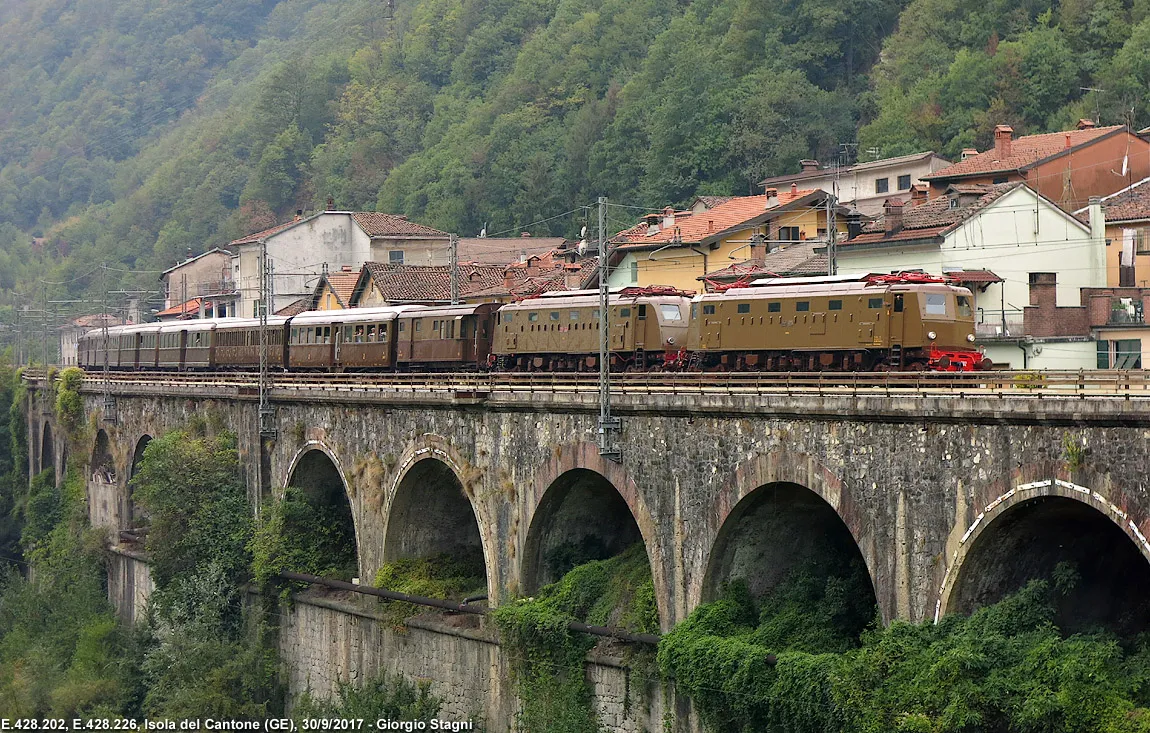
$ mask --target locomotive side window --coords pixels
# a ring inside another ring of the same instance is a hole
[[[663,320],[669,322],[677,321],[681,320],[681,313],[678,305],[670,304],[661,304],[659,307]],[[694,311],[694,304],[692,308]]]
[[[768,305],[768,313],[781,313],[781,302],[769,302]]]
[[[560,313],[557,311],[552,311],[549,315],[551,321],[560,321]]]
[[[796,312],[806,312],[810,310],[810,301],[796,301],[795,306]]]
[[[715,315],[715,305],[703,305],[703,311],[704,315]]]
[[[750,312],[750,303],[741,303],[737,305],[737,313],[742,314],[746,314]]]
[[[902,312],[904,305],[904,296],[900,294],[894,296],[894,312]]]
[[[931,294],[927,293],[925,297],[925,311],[927,315],[946,315],[946,296],[943,294]]]
[[[528,316],[529,322],[534,322],[538,321],[539,317],[538,312],[531,312]]]
[[[575,321],[579,320],[579,311],[573,311],[569,311],[569,318],[571,321]]]
[[[843,305],[843,301],[840,299],[837,299],[828,301],[828,310],[842,310]]]
[[[619,313],[620,317],[627,318],[631,316],[631,310],[628,306],[627,308],[620,308]]]
[[[506,323],[511,323],[513,320],[513,313],[501,313],[500,316],[501,322]]]
[[[646,305],[641,303],[638,307],[638,319],[642,320],[646,318]]]
[[[881,309],[883,306],[883,298],[868,298],[868,309]]]
[[[959,316],[964,317],[972,316],[972,308],[969,299],[965,296],[957,296],[956,300],[957,306],[957,312]]]

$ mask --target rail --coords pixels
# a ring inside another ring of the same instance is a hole
[[[1076,371],[936,372],[771,373],[759,372],[654,372],[613,374],[612,392],[624,395],[666,394],[729,395],[813,394],[857,396],[889,395],[935,397],[959,397],[985,395],[1014,398],[1075,397],[1111,397],[1150,399],[1150,370],[1082,370]],[[419,394],[436,393],[464,397],[485,397],[495,394],[536,393],[595,393],[598,389],[597,375],[574,373],[415,373],[399,374],[371,373],[281,373],[271,376],[272,397],[285,397],[294,392],[350,396],[379,392]],[[257,374],[245,372],[207,373],[112,372],[107,376],[111,387],[119,392],[184,393],[208,389],[229,389],[242,396],[257,385]],[[102,374],[92,373],[86,383],[89,389],[102,382]],[[43,372],[25,371],[25,377],[31,381],[43,380]]]

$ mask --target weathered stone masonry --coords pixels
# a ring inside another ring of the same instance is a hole
[[[855,541],[867,565],[883,619],[924,620],[946,611],[972,544],[993,540],[994,519],[1040,496],[1064,496],[1109,518],[1144,558],[1150,558],[1147,477],[1150,412],[1137,400],[1012,399],[999,397],[893,398],[882,396],[619,396],[615,408],[623,416],[623,462],[602,460],[595,446],[596,405],[592,394],[493,394],[483,400],[373,393],[331,396],[278,391],[278,436],[261,455],[254,402],[224,391],[190,395],[121,394],[118,423],[103,426],[112,447],[121,516],[106,521],[122,522],[131,456],[142,436],[157,436],[197,416],[235,431],[252,495],[261,501],[288,484],[304,453],[319,450],[329,457],[343,479],[353,509],[362,577],[371,579],[388,552],[389,516],[407,474],[423,461],[441,461],[460,484],[476,518],[493,604],[530,591],[536,580],[525,557],[537,555],[544,495],[569,471],[583,468],[608,480],[629,508],[651,561],[662,625],[669,629],[703,600],[716,581],[708,576],[727,516],[758,487],[782,481],[808,488],[833,508]],[[48,412],[32,410],[29,435],[41,435]],[[99,413],[99,396],[88,394],[87,409]],[[455,532],[457,527],[427,527],[425,534]]]

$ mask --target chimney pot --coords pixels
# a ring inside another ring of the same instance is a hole
[[[334,211],[335,207],[334,197],[328,196],[326,203],[326,209],[329,211]]]
[[[1083,118],[1078,121],[1076,127],[1078,130],[1091,129],[1096,127],[1094,121],[1087,118]]]
[[[1008,125],[997,125],[994,131],[996,159],[1003,160],[1011,156],[1013,129]]]
[[[797,194],[798,190],[797,183],[792,182],[791,187],[791,193],[793,194]]]
[[[1071,135],[1068,131],[1065,135],[1065,146],[1064,144],[1065,149],[1069,149],[1072,147],[1071,140]]]
[[[713,232],[714,226],[714,221],[712,220],[708,220],[708,224],[707,229],[708,233],[709,233]]]

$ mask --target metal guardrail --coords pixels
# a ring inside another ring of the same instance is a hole
[[[1150,399],[1150,370],[1082,370],[1072,371],[933,372],[772,373],[760,372],[653,372],[612,374],[612,393],[624,395],[667,394],[700,395],[750,395],[805,394],[861,396],[888,395],[941,397],[990,396],[1038,398],[1047,397],[1113,397]],[[271,376],[272,397],[303,393],[325,394],[334,396],[384,392],[403,394],[447,393],[458,398],[530,393],[553,394],[598,393],[596,374],[564,373],[477,373],[386,373],[281,373]],[[164,394],[165,389],[180,393],[202,389],[227,389],[242,397],[258,385],[255,372],[200,373],[110,372],[107,378],[113,390]],[[85,384],[91,390],[103,381],[103,374],[92,373]],[[25,372],[25,378],[34,381],[43,380],[43,372]]]

